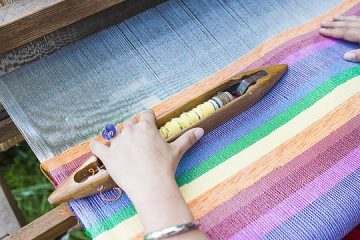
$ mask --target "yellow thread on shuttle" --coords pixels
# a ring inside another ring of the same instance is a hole
[[[209,100],[204,103],[197,106],[188,112],[182,113],[179,117],[171,119],[171,121],[167,122],[164,126],[159,129],[161,135],[165,140],[179,133],[183,130],[193,125],[203,119],[211,115],[219,109],[228,103],[233,100],[233,96],[228,92],[220,92],[213,97],[213,98]]]

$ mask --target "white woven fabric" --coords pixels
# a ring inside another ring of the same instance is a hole
[[[313,18],[339,4],[340,0],[215,0],[170,0],[119,24],[77,42],[48,57],[38,60],[2,77],[0,81],[0,100],[22,132],[39,159],[43,161],[98,134],[106,123],[113,122],[117,123],[183,89],[217,71],[268,39],[279,33]]]

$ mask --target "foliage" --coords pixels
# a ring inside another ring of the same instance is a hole
[[[0,173],[11,190],[19,208],[25,218],[26,222],[30,222],[54,208],[54,206],[50,205],[47,200],[48,196],[53,190],[53,186],[42,173],[39,167],[39,162],[34,154],[26,143],[23,143],[6,151],[7,152],[0,153]],[[69,236],[69,240],[85,240],[89,239],[83,231],[76,231]]]
[[[36,157],[25,143],[20,145],[10,149],[6,152],[0,154],[0,173],[3,177],[11,190],[19,208],[23,214],[26,221],[30,222],[52,209],[53,207],[48,203],[47,198],[53,189],[53,187],[40,171],[39,167],[39,163]]]

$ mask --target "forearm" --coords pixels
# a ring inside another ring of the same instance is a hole
[[[148,233],[176,225],[188,223],[193,221],[193,217],[184,200],[174,179],[169,178],[159,182],[151,186],[147,186],[142,192],[132,194],[130,197],[133,201],[143,226],[145,234]],[[168,238],[169,239],[207,239],[200,230],[196,229]]]
[[[141,114],[138,122],[133,119],[126,121],[123,128],[117,136],[115,130],[111,131],[113,135],[110,146],[107,146],[94,140],[91,145],[92,152],[101,159],[109,173],[118,186],[122,188],[128,195],[134,204],[144,228],[146,234],[168,228],[193,222],[193,217],[182,196],[174,178],[175,174],[176,168],[181,158],[192,145],[203,136],[204,130],[200,128],[190,129],[174,141],[168,144],[160,134],[155,122],[155,116],[153,112],[148,110]],[[197,229],[184,229],[189,231],[168,238],[170,239],[206,239],[203,233]],[[105,128],[104,132],[109,131],[108,128],[116,128],[110,125]]]

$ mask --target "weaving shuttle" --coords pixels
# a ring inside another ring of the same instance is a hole
[[[178,107],[171,110],[157,117],[156,124],[158,128],[166,127],[168,123],[179,117],[184,113],[189,113],[195,109],[200,108],[203,103],[212,101],[217,103],[216,99],[220,99],[217,94],[222,93],[230,94],[229,101],[216,108],[214,103],[214,110],[209,114],[205,114],[195,122],[183,128],[182,127],[177,131],[164,137],[167,142],[172,142],[190,128],[199,127],[203,128],[206,133],[232,118],[250,107],[262,98],[280,79],[287,70],[287,65],[280,64],[252,70],[235,74],[218,85],[214,86],[210,91],[204,92],[198,96],[188,100]],[[81,198],[117,187],[100,160],[93,155],[80,167],[61,185],[50,195],[48,199],[50,203],[57,204],[71,200]]]

